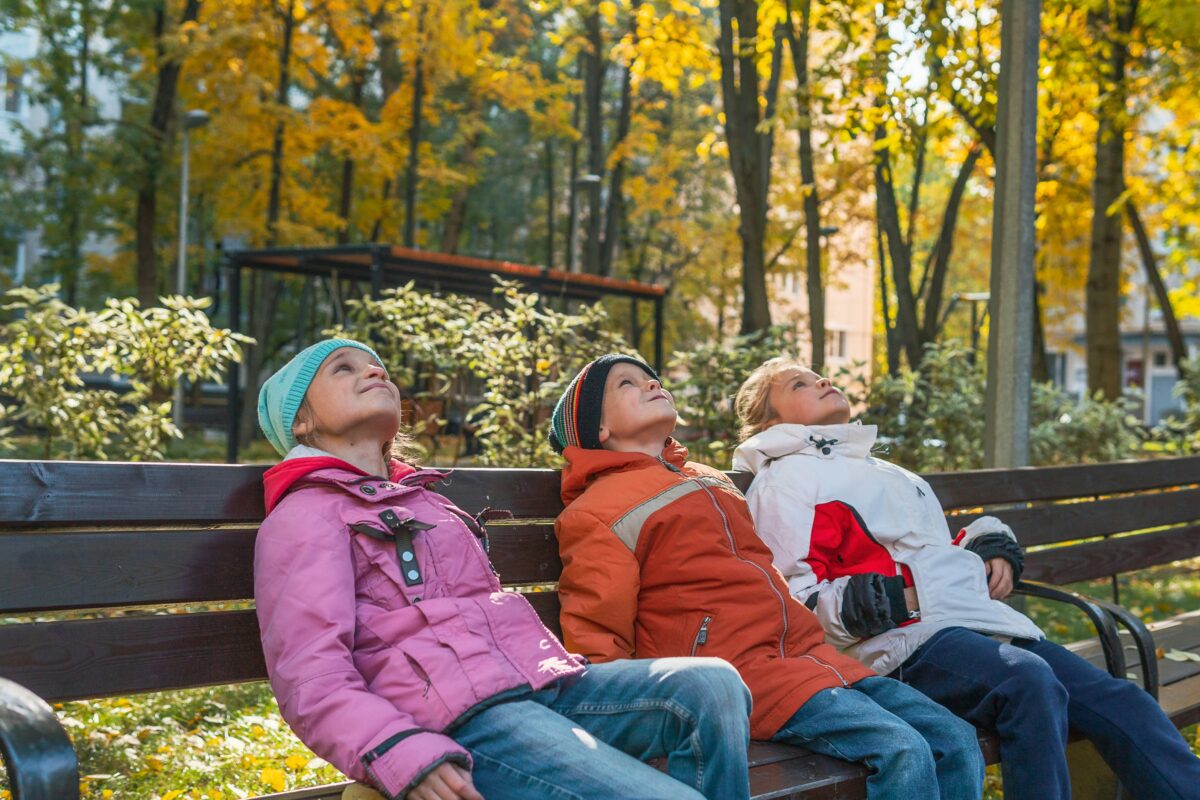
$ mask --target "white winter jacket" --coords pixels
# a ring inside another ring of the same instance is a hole
[[[1039,639],[1044,636],[1032,621],[1002,602],[990,599],[983,559],[965,547],[981,535],[1005,533],[1015,541],[1010,529],[992,516],[979,519],[954,543],[940,504],[926,481],[911,472],[869,455],[876,439],[876,426],[853,424],[816,426],[778,424],[749,439],[735,450],[733,469],[756,474],[746,495],[759,536],[769,545],[793,595],[818,613],[828,641],[885,676],[896,669],[938,630],[958,625],[986,634]],[[920,618],[863,639],[847,630],[843,601],[850,578],[865,573],[904,576],[904,584],[914,586],[919,600]]]

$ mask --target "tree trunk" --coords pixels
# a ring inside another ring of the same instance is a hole
[[[604,223],[605,232],[603,239],[600,260],[600,274],[610,277],[613,273],[613,266],[621,232],[620,228],[623,217],[623,180],[625,172],[625,157],[616,160],[609,178],[609,191]],[[623,71],[620,106],[618,112],[617,129],[612,148],[620,147],[629,133],[632,113],[632,67],[627,65]]]
[[[472,174],[477,163],[479,147],[483,139],[483,130],[481,125],[472,130],[467,136],[458,160],[467,179],[454,193],[444,223],[441,250],[446,253],[458,253],[471,191],[474,185]],[[472,94],[465,115],[471,117],[481,112],[481,100]]]
[[[354,158],[347,158],[343,160],[339,199],[339,215],[344,222],[338,232],[337,239],[337,244],[348,244],[352,238],[352,226],[351,217],[353,202],[355,164]],[[364,69],[355,69],[350,98],[355,108],[361,109],[366,75]]]
[[[149,122],[150,137],[143,151],[144,164],[137,189],[136,200],[135,244],[138,299],[144,307],[156,304],[159,290],[158,284],[159,270],[157,247],[158,225],[157,191],[164,156],[171,134],[171,123],[174,118],[178,83],[183,63],[175,57],[167,57],[162,43],[166,32],[166,3],[160,2],[154,10],[154,35],[158,69]],[[179,25],[196,21],[202,0],[186,0]]]
[[[806,285],[811,343],[810,367],[820,375],[825,370],[825,296],[822,263],[820,208],[812,144],[812,106],[808,58],[810,38],[811,0],[800,0],[798,10],[800,18],[800,29],[797,33],[790,22],[786,26],[797,84],[796,97],[798,115],[799,159],[804,195],[806,246]]]
[[[753,40],[756,34],[758,3],[754,0],[719,0],[720,25],[719,49],[722,95],[726,118],[725,125],[731,170],[739,206],[739,233],[742,245],[742,269],[743,311],[741,325],[741,334],[760,332],[770,326],[771,318],[766,283],[764,248],[772,139],[769,133],[760,132],[758,65]],[[776,76],[781,50],[777,36],[772,65],[772,78]],[[777,91],[778,80],[773,80],[768,83],[767,104],[773,108],[772,83]]]
[[[405,212],[404,245],[411,248],[416,246],[416,214],[415,207],[418,181],[419,149],[422,132],[422,123],[424,84],[424,64],[423,59],[425,43],[423,38],[424,18],[422,9],[418,17],[417,53],[414,68],[412,111],[412,119],[409,131],[409,149],[405,185]]]
[[[250,347],[247,357],[247,390],[244,394],[239,441],[243,445],[249,442],[256,427],[257,415],[257,389],[274,327],[273,319],[278,297],[282,287],[273,273],[252,271],[249,311],[250,334],[257,343]],[[283,23],[279,61],[279,80],[276,97],[277,112],[280,116],[274,131],[270,170],[270,181],[267,214],[267,247],[274,247],[279,243],[278,224],[281,213],[281,192],[286,124],[283,114],[288,107],[288,94],[290,90],[290,62],[295,24],[295,0],[289,0],[282,14]]]
[[[564,262],[569,273],[579,270],[576,255],[576,244],[578,237],[578,219],[579,197],[578,189],[580,138],[575,138],[571,144],[569,154],[568,193],[568,215],[565,242]],[[576,132],[580,130],[583,107],[583,96],[576,93],[574,100],[572,127]],[[578,66],[577,79],[582,79],[585,73],[585,66],[582,59]]]
[[[907,249],[901,232],[888,150],[884,147],[876,151],[875,166],[875,177],[878,223],[885,239],[892,264],[892,276],[897,299],[896,320],[896,331],[899,342],[911,368],[916,369],[921,364],[923,355],[918,328],[915,301],[911,281],[911,255]],[[874,133],[877,143],[886,137],[886,130],[881,123]]]
[[[1033,323],[1031,379],[1035,382],[1043,383],[1051,380],[1049,369],[1049,361],[1046,349],[1042,310],[1040,299],[1040,284],[1035,281],[1033,296]]]
[[[939,237],[933,252],[929,269],[928,289],[925,297],[921,338],[923,344],[935,341],[939,333],[943,293],[951,256],[959,209],[968,183],[977,162],[982,153],[982,147],[977,143],[970,150],[959,171],[946,205]]]
[[[899,348],[891,318],[889,292],[887,277],[888,271],[882,226],[877,222],[875,233],[879,274],[879,282],[881,294],[881,308],[882,320],[885,331],[886,357],[888,372],[891,376],[899,373]],[[879,201],[877,193],[876,200],[876,216],[879,217]]]
[[[1135,236],[1147,280],[1152,288],[1163,317],[1164,327],[1177,371],[1182,375],[1188,358],[1187,348],[1167,289],[1157,265],[1157,260],[1149,237],[1135,204],[1130,200],[1125,203],[1125,209]],[[1143,365],[1146,370],[1149,365]]]
[[[591,274],[599,274],[601,270],[601,236],[602,224],[600,191],[605,172],[604,163],[602,104],[602,90],[607,64],[603,55],[603,42],[598,11],[585,17],[585,31],[589,49],[584,57],[584,101],[587,119],[587,161],[590,180],[587,184],[587,202],[588,212],[584,247],[583,272]]]
[[[1127,38],[1136,17],[1137,0],[1125,0],[1128,4],[1122,9],[1118,0],[1115,26],[1109,30],[1111,18],[1108,8],[1089,15],[1089,23],[1108,49],[1107,59],[1102,68],[1097,137],[1089,266],[1086,288],[1086,334],[1088,385],[1089,393],[1101,392],[1106,398],[1115,399],[1121,395],[1123,358],[1119,334],[1120,314],[1119,296],[1121,259],[1122,217],[1118,208],[1113,214],[1110,209],[1124,191],[1124,149],[1126,102],[1125,67],[1127,56]]]

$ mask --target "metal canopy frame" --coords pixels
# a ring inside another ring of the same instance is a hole
[[[593,302],[609,297],[625,297],[635,304],[644,301],[654,304],[654,367],[660,372],[663,367],[663,334],[666,288],[655,285],[510,262],[432,252],[391,245],[373,244],[226,251],[224,259],[228,283],[230,328],[241,333],[241,282],[243,270],[272,272],[311,277],[343,278],[369,284],[373,298],[378,298],[384,289],[410,283],[426,291],[490,298],[496,286],[495,277],[516,282],[544,298]],[[228,421],[227,462],[237,463],[237,434],[241,412],[241,380],[239,364],[231,364],[228,373]]]

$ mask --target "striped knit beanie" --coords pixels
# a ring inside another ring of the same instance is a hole
[[[552,415],[549,442],[559,455],[569,446],[576,446],[588,449],[600,449],[599,433],[604,390],[608,373],[617,363],[629,363],[642,369],[654,379],[660,380],[655,371],[644,362],[634,357],[617,354],[608,354],[596,359],[585,366],[571,382],[560,398]]]

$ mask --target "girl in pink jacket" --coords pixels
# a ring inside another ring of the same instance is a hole
[[[591,666],[565,650],[520,594],[502,591],[481,544],[482,532],[475,520],[429,488],[448,474],[414,467],[391,457],[400,424],[399,394],[373,350],[359,342],[331,338],[303,350],[261,387],[258,408],[259,426],[285,460],[264,475],[267,516],[258,534],[255,556],[255,598],[268,674],[284,718],[307,746],[354,779],[371,783],[388,798],[467,800],[543,797],[584,798],[747,798],[748,693],[732,667],[717,659],[634,660]],[[665,756],[668,775],[641,762]]]

